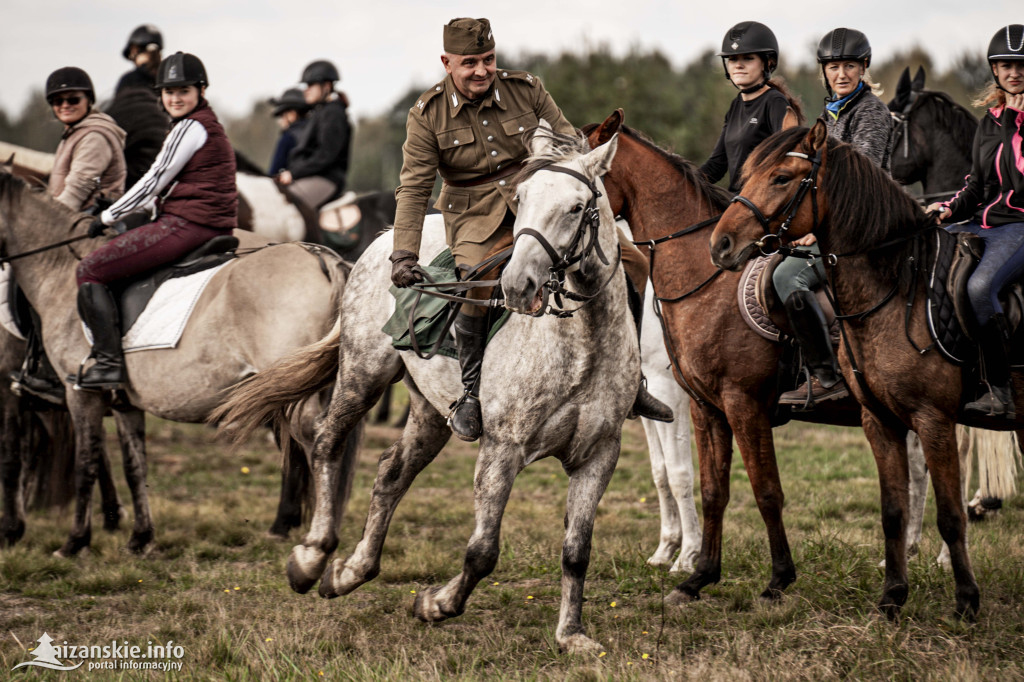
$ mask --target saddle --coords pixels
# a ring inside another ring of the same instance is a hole
[[[338,251],[344,251],[359,245],[362,236],[361,232],[362,212],[359,206],[355,203],[357,197],[355,192],[349,191],[339,198],[324,205],[319,211],[319,225],[324,242],[328,246]]]
[[[740,313],[745,322],[758,334],[769,341],[779,343],[793,336],[783,305],[776,292],[772,283],[772,276],[775,270],[784,259],[782,254],[756,257],[748,263],[739,280],[737,295]],[[839,339],[839,327],[834,311],[823,290],[818,290],[815,295],[829,323],[832,346],[837,346]]]
[[[235,251],[240,241],[232,235],[220,235],[208,241],[176,262],[146,273],[123,284],[112,288],[120,310],[120,318],[122,334],[127,332],[142,313],[157,289],[169,279],[187,276],[216,266],[226,261],[236,257]]]

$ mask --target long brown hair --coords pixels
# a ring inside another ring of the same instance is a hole
[[[765,84],[778,91],[785,96],[789,103],[789,107],[793,110],[797,118],[797,125],[803,125],[806,120],[802,103],[798,96],[792,93],[789,89],[784,78],[780,76],[771,78]]]

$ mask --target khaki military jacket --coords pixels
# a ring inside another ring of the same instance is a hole
[[[418,255],[423,221],[437,175],[456,183],[470,181],[507,169],[510,164],[517,164],[529,154],[525,134],[533,131],[542,117],[559,133],[571,134],[575,131],[536,76],[523,71],[504,70],[499,68],[490,94],[477,105],[470,104],[456,88],[450,75],[420,96],[407,117],[407,138],[403,148],[404,161],[396,197],[397,207],[394,231],[394,248],[408,250]],[[483,243],[500,227],[507,209],[517,212],[510,176],[472,187],[454,187],[445,181],[435,207],[443,212],[448,245],[458,242]]]

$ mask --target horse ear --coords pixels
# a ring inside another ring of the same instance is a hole
[[[619,130],[624,121],[624,111],[620,108],[611,113],[598,128],[597,145],[601,145],[609,141]]]
[[[895,99],[899,100],[902,96],[910,94],[911,88],[911,83],[909,66],[904,69],[899,78],[896,89]]]
[[[618,136],[616,133],[605,143],[585,155],[582,159],[582,164],[586,175],[592,178],[600,177],[606,174],[610,170],[613,159],[617,150]]]
[[[925,85],[926,74],[923,66],[919,66],[919,67],[913,80],[912,89],[915,92],[919,92],[923,90]]]
[[[823,118],[818,118],[814,126],[809,131],[802,142],[804,150],[808,153],[816,152],[824,146],[828,137],[828,132],[826,124]]]
[[[541,118],[530,142],[530,148],[532,156],[539,156],[552,150],[553,142],[551,136],[552,129],[549,123],[545,119]]]

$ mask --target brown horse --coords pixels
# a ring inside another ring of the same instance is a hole
[[[849,146],[830,139],[821,120],[812,128],[789,129],[767,139],[747,160],[743,193],[725,212],[711,236],[711,255],[717,266],[740,269],[752,254],[813,232],[825,255],[836,312],[849,314],[842,325],[841,364],[848,385],[861,406],[861,419],[878,467],[886,558],[885,577],[880,608],[894,618],[908,595],[905,534],[908,511],[908,470],[905,438],[909,428],[919,434],[935,492],[939,532],[949,548],[956,585],[956,615],[973,620],[980,600],[966,546],[966,515],[961,502],[961,482],[955,432],[962,387],[961,370],[934,352],[920,352],[929,345],[925,306],[918,302],[905,317],[908,301],[924,301],[927,276],[910,277],[913,261],[931,262],[928,251],[935,249],[935,226],[912,199],[886,174]],[[1020,427],[1010,422],[984,426]],[[1021,397],[1024,386],[1018,380],[1016,394]]]
[[[666,336],[678,382],[691,394],[691,413],[699,460],[704,526],[702,544],[695,570],[668,598],[670,603],[699,598],[700,589],[720,579],[723,515],[729,500],[729,480],[734,436],[744,462],[760,512],[767,526],[773,573],[761,597],[776,598],[797,577],[782,518],[783,492],[775,457],[772,412],[781,389],[776,378],[782,347],[755,334],[737,312],[736,294],[739,274],[719,271],[712,263],[706,247],[713,219],[725,209],[731,195],[707,182],[692,163],[660,149],[623,124],[621,109],[601,124],[584,128],[593,147],[620,131],[618,152],[604,182],[613,210],[628,220],[636,242],[651,242],[652,282],[661,304]],[[829,405],[828,412],[801,413],[800,419],[851,426],[859,425],[859,408],[853,400]],[[686,225],[707,224],[687,231]],[[665,239],[677,231],[683,234]]]

